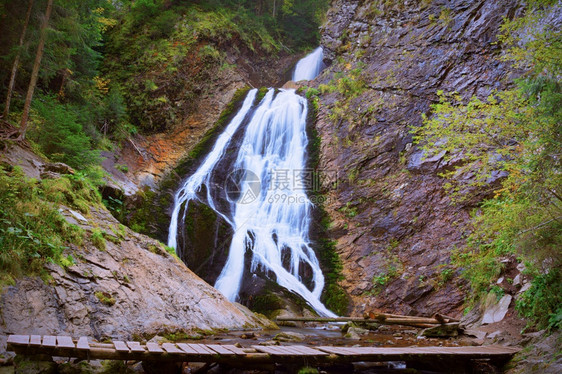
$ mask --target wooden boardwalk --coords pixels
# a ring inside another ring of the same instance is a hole
[[[11,335],[8,339],[8,350],[25,355],[40,355],[86,359],[97,359],[178,362],[214,362],[224,364],[248,365],[261,364],[289,364],[302,362],[324,364],[343,364],[357,362],[383,362],[388,361],[427,362],[437,360],[459,362],[477,359],[487,359],[497,363],[506,362],[520,349],[500,346],[434,347],[417,347],[395,348],[323,346],[311,347],[300,345],[268,346],[254,345],[244,348],[226,344],[166,343],[159,344],[150,342],[143,344],[136,342],[114,341],[110,343],[97,343],[89,341],[87,337],[81,337],[77,339],[67,336]]]

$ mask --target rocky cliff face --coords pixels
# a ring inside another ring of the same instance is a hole
[[[185,118],[179,119],[177,124],[168,132],[142,136],[137,136],[123,144],[123,148],[115,154],[105,154],[109,157],[104,163],[104,168],[113,174],[115,182],[124,190],[127,195],[131,195],[138,191],[139,187],[147,186],[152,189],[158,189],[162,178],[174,169],[201,140],[206,132],[210,130],[217,121],[221,113],[234,96],[237,90],[245,87],[280,86],[290,74],[290,69],[300,56],[282,54],[277,57],[269,56],[263,57],[255,54],[236,52],[227,49],[227,62],[233,67],[224,71],[216,68],[209,74],[213,77],[210,81],[201,82],[201,92],[190,105],[193,109]],[[116,169],[114,165],[126,165],[129,171],[125,174]],[[181,79],[188,79],[179,75],[177,83],[181,85]]]
[[[431,314],[437,312],[459,314],[463,301],[463,284],[450,264],[451,252],[463,243],[470,211],[476,200],[454,205],[443,187],[445,181],[437,175],[452,164],[443,161],[443,154],[428,158],[413,144],[409,127],[422,125],[422,114],[430,114],[430,104],[436,101],[438,89],[447,92],[457,91],[464,97],[485,97],[494,89],[502,87],[511,73],[508,65],[495,59],[502,52],[495,42],[503,17],[511,17],[520,10],[517,1],[414,1],[334,1],[324,26],[322,42],[331,65],[313,84],[321,90],[317,126],[321,140],[320,168],[337,172],[339,182],[336,188],[325,185],[329,200],[326,209],[333,220],[331,233],[344,264],[342,284],[351,297],[351,312],[355,315],[374,309],[410,314]]]
[[[65,269],[55,264],[48,265],[50,280],[25,277],[18,280],[15,285],[4,287],[0,297],[0,352],[5,348],[6,336],[10,334],[23,334],[89,336],[97,339],[110,338],[130,339],[134,336],[147,338],[156,334],[201,330],[253,328],[262,326],[262,321],[241,305],[230,303],[217,291],[194,274],[176,257],[167,252],[161,243],[146,236],[134,232],[122,225],[102,206],[91,206],[88,214],[81,213],[64,206],[60,206],[60,211],[69,223],[77,225],[84,230],[86,239],[79,247],[73,244],[65,251],[65,256],[71,254],[75,263]],[[2,156],[2,163],[19,164],[30,177],[39,178],[43,161],[29,151],[18,147],[12,147]]]

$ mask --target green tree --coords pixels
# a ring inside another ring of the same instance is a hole
[[[14,88],[17,71],[21,55],[21,49],[24,43],[26,33],[33,6],[33,0],[29,0],[28,6],[24,22],[18,44],[18,49],[13,63],[8,86],[4,110],[4,118],[8,118],[13,88]]]
[[[48,0],[47,6],[41,28],[40,37],[34,62],[29,85],[28,86],[27,92],[20,124],[20,139],[24,139],[26,134],[27,129],[29,112],[31,107],[31,102],[36,85],[40,66],[44,48],[47,29],[50,16],[52,9],[53,0]]]
[[[462,159],[460,166],[444,174],[452,193],[462,197],[475,187],[480,191],[487,188],[495,189],[494,197],[484,202],[473,219],[473,232],[469,237],[467,249],[458,257],[475,292],[486,291],[497,274],[498,262],[495,257],[516,252],[539,267],[538,274],[554,274],[550,276],[536,276],[536,283],[541,285],[541,293],[534,288],[534,295],[552,295],[548,298],[534,301],[548,305],[558,305],[558,309],[531,308],[529,303],[521,302],[521,312],[541,326],[552,325],[553,316],[562,314],[562,296],[559,292],[560,270],[562,263],[562,128],[562,85],[561,81],[562,41],[561,31],[540,20],[548,17],[550,4],[536,1],[530,4],[524,17],[505,22],[499,39],[507,51],[504,59],[510,59],[517,67],[527,69],[524,78],[517,80],[513,89],[493,92],[485,101],[473,96],[465,105],[459,95],[439,92],[440,102],[432,106],[433,116],[424,119],[424,126],[413,129],[415,140],[429,153],[447,151],[448,156]],[[489,186],[489,181],[503,176],[500,187]],[[465,177],[474,174],[472,178]]]

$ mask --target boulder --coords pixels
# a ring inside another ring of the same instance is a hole
[[[281,342],[300,342],[304,340],[305,339],[305,335],[299,333],[293,332],[284,331],[284,332],[277,333],[273,339],[273,340]]]
[[[363,328],[355,327],[350,327],[347,331],[347,332],[344,336],[345,338],[355,340],[360,340],[362,335],[363,336],[369,334],[369,330]]]
[[[50,172],[60,174],[71,174],[71,175],[75,174],[75,170],[71,167],[61,162],[56,162],[58,163],[47,163],[42,166],[42,171],[45,172]]]
[[[507,313],[510,304],[512,299],[512,295],[505,295],[497,302],[488,302],[484,305],[486,305],[482,320],[482,324],[487,324],[494,323],[502,321]],[[495,296],[492,292],[488,297],[489,299],[491,294],[495,298]]]
[[[440,325],[433,327],[427,328],[421,331],[421,335],[427,337],[454,337],[458,336],[459,327],[459,323],[449,323],[447,324]]]

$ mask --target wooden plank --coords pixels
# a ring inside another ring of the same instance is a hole
[[[157,343],[149,342],[147,342],[146,345],[147,348],[150,353],[164,353],[164,352]]]
[[[177,348],[175,344],[169,343],[164,343],[163,342],[162,347],[167,353],[174,354],[183,354],[184,352],[178,348]]]
[[[276,346],[266,346],[254,345],[251,347],[255,349],[259,352],[268,353],[266,354],[278,355],[280,352],[274,348]]]
[[[223,346],[216,344],[205,344],[206,347],[211,349],[221,355],[225,355],[230,356],[235,355],[233,352],[228,349],[223,347]]]
[[[122,341],[113,341],[114,346],[116,351],[128,353],[129,351],[129,349],[127,345]]]
[[[304,353],[297,348],[293,348],[292,346],[263,346],[255,345],[251,346],[258,351],[266,353],[277,356],[306,356],[310,354]]]
[[[333,354],[346,356],[347,355],[352,355],[347,348],[349,347],[344,347],[324,346],[320,346],[316,348],[318,349],[325,352]]]
[[[90,346],[88,342],[88,338],[86,337],[80,337],[76,345],[77,349],[82,350],[89,350],[90,348]]]
[[[496,355],[508,355],[516,353],[519,350],[515,348],[487,346],[479,347],[402,347],[398,348],[364,347],[344,347],[322,346],[316,348],[322,351],[343,356],[370,356],[377,355],[381,356],[412,355],[423,355],[428,356],[441,355],[475,356],[492,357]]]
[[[29,344],[30,336],[28,335],[10,335],[8,338],[7,342],[8,344],[19,345],[23,345],[27,346]]]
[[[133,342],[130,341],[126,342],[127,345],[131,351],[132,352],[145,352],[145,349],[141,346],[139,342]]]
[[[191,348],[188,344],[184,343],[177,343],[177,346],[184,352],[188,354],[192,354],[195,355],[200,354],[195,349]]]
[[[293,345],[292,348],[297,349],[305,354],[309,355],[313,355],[324,356],[328,355],[328,353],[317,350],[310,347],[298,345]]]
[[[43,336],[42,346],[45,347],[52,347],[52,348],[56,347],[56,336],[44,335],[46,336]]]
[[[32,346],[41,346],[41,343],[42,339],[40,335],[31,335],[29,344]]]
[[[56,337],[57,343],[57,347],[60,348],[75,348],[75,346],[70,336],[58,336]]]
[[[236,345],[223,345],[224,348],[229,350],[235,354],[238,355],[246,355],[247,353],[240,348],[235,346]]]
[[[203,344],[189,343],[191,344],[187,344],[196,351],[197,351],[198,354],[209,355],[216,355],[216,352],[209,348],[208,348]]]
[[[277,346],[279,347],[275,347],[281,352],[281,355],[287,355],[300,356],[307,355],[292,346]]]

